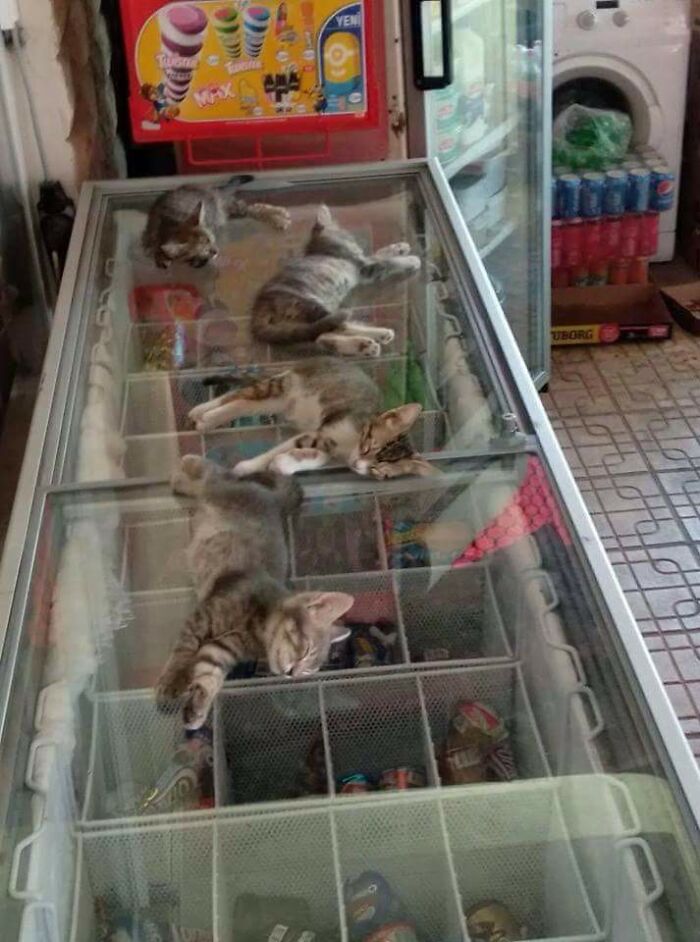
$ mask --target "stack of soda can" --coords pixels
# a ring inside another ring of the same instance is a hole
[[[563,167],[555,168],[552,187],[552,287],[616,284],[639,284],[647,282],[649,260],[658,250],[659,214],[673,206],[675,176],[653,148],[641,147],[618,164],[601,171],[574,173]]]

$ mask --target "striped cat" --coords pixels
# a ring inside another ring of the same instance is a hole
[[[236,475],[246,475],[267,469],[287,474],[319,468],[333,460],[341,462],[360,474],[380,479],[409,475],[428,475],[434,473],[431,465],[416,452],[405,436],[423,410],[419,403],[411,403],[380,413],[381,394],[375,382],[356,364],[345,360],[321,356],[308,359],[283,372],[194,407],[188,415],[199,431],[209,431],[240,417],[256,415],[278,415],[301,432],[259,456],[238,463],[233,470]]]
[[[288,228],[291,221],[288,211],[282,207],[261,203],[248,203],[236,196],[236,188],[253,177],[242,175],[219,187],[185,184],[161,194],[151,206],[142,240],[144,249],[160,268],[167,268],[174,262],[186,263],[195,268],[202,267],[218,255],[218,234],[229,219],[247,217],[265,222],[280,230]]]
[[[186,455],[172,479],[174,493],[197,498],[198,504],[187,554],[198,602],[176,643],[156,686],[156,701],[161,709],[170,709],[173,704],[182,702],[184,726],[196,730],[205,723],[214,699],[231,669],[241,661],[265,659],[273,674],[299,676],[317,672],[326,660],[332,643],[348,636],[349,630],[334,624],[353,604],[353,596],[337,592],[291,592],[284,584],[288,574],[288,555],[284,532],[285,516],[299,509],[302,491],[292,480],[267,472],[242,481],[197,455]]]
[[[390,344],[394,338],[394,330],[353,322],[342,305],[353,290],[361,285],[375,284],[393,278],[406,278],[421,268],[421,260],[412,254],[408,243],[395,243],[380,249],[372,255],[366,255],[352,234],[335,223],[328,208],[322,204],[302,257],[290,259],[261,289],[254,302],[251,319],[252,334],[257,340],[272,344],[292,344],[312,341],[326,350],[340,355],[376,357],[381,353],[381,346]]]

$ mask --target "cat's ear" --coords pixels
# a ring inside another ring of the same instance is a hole
[[[354,603],[354,597],[346,593],[338,592],[323,592],[319,593],[308,593],[305,601],[305,605],[314,626],[321,629],[331,626],[335,629],[334,622],[348,611]]]
[[[204,201],[199,201],[190,215],[184,222],[185,227],[192,228],[202,226],[204,219]]]
[[[385,412],[379,416],[378,423],[381,429],[390,436],[389,440],[402,434],[409,430],[422,412],[422,405],[419,403],[408,403]]]
[[[333,225],[333,219],[330,210],[325,204],[321,204],[317,210],[316,225],[320,227],[327,227]]]

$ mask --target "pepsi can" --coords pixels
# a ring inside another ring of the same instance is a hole
[[[559,217],[563,219],[572,219],[577,218],[580,214],[580,209],[582,182],[580,177],[576,174],[570,173],[560,175],[557,179],[557,202]]]
[[[638,213],[649,210],[651,177],[651,171],[647,168],[636,168],[629,171],[627,191],[626,207],[629,212]]]
[[[628,175],[626,171],[621,169],[616,169],[607,172],[605,176],[605,182],[603,202],[603,213],[606,215],[611,215],[615,216],[623,214],[625,210],[626,204],[628,181]]]
[[[590,172],[584,174],[582,179],[580,204],[581,216],[588,218],[602,216],[605,178],[605,175],[599,172]]]
[[[658,212],[669,210],[673,206],[675,186],[675,176],[668,166],[667,165],[657,166],[651,171],[651,177],[649,209]]]

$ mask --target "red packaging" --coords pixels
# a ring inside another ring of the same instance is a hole
[[[630,265],[630,259],[623,257],[612,260],[609,270],[609,283],[612,285],[623,285],[627,283],[628,274]]]
[[[629,267],[627,277],[627,284],[646,284],[648,281],[649,259],[645,257],[637,257],[629,260]]]
[[[133,288],[129,298],[130,312],[132,321],[147,322],[172,322],[180,320],[194,321],[199,315],[203,300],[194,284],[176,284],[156,284],[140,285]]]
[[[569,287],[570,281],[570,276],[569,269],[561,267],[562,268],[553,269],[552,274],[552,288],[562,288]]]
[[[563,262],[566,267],[574,267],[582,264],[583,252],[583,224],[581,219],[574,219],[569,221],[562,227],[563,241]]]
[[[563,256],[563,222],[560,220],[553,220],[551,232],[551,267],[554,271],[562,266]]]
[[[621,239],[621,217],[604,217],[601,221],[601,244],[603,256],[608,259],[612,259],[619,255]]]
[[[639,247],[642,216],[639,214],[627,214],[622,217],[621,228],[621,236],[620,255],[627,258],[638,256],[640,251]]]
[[[608,284],[608,266],[609,264],[607,259],[596,259],[590,263],[588,274],[588,284],[592,286],[602,286]]]
[[[585,222],[583,229],[584,233],[583,241],[584,243],[584,259],[589,265],[593,264],[602,257],[602,224],[600,219],[592,219]]]
[[[651,256],[655,255],[658,249],[659,229],[659,214],[655,212],[647,212],[641,217],[640,234],[639,251],[641,256]]]

